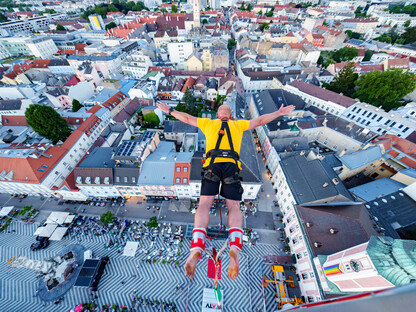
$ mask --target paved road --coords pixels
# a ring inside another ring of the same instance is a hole
[[[39,260],[57,255],[67,246],[74,244],[80,244],[93,251],[94,257],[110,256],[110,263],[106,268],[99,286],[97,303],[100,307],[104,304],[118,304],[127,305],[130,309],[132,295],[153,300],[168,302],[174,302],[178,308],[177,312],[192,312],[201,310],[202,296],[202,290],[206,287],[213,288],[213,281],[206,277],[207,260],[205,257],[199,261],[194,282],[184,276],[183,266],[188,253],[189,240],[185,240],[181,249],[180,265],[176,267],[171,264],[163,264],[159,261],[154,264],[145,262],[146,255],[140,252],[134,257],[126,257],[121,254],[122,248],[104,248],[104,243],[115,237],[108,234],[101,236],[85,236],[78,238],[65,237],[62,241],[52,241],[47,249],[34,252],[30,251],[29,246],[34,241],[33,232],[39,224],[30,224],[13,221],[8,230],[0,234],[0,312],[27,312],[42,311],[46,312],[67,311],[74,308],[77,304],[89,301],[89,293],[87,288],[81,287],[72,287],[65,295],[63,302],[58,305],[48,302],[42,302],[36,294],[37,279],[34,271],[27,269],[7,269],[7,260],[20,255]],[[264,244],[256,244],[256,246],[246,246],[243,250],[240,262],[240,275],[236,281],[232,281],[226,277],[226,271],[228,267],[228,257],[223,256],[223,276],[220,283],[224,298],[224,311],[234,312],[255,312],[263,306],[260,267],[262,260],[262,255],[276,255],[282,253],[276,245]],[[265,291],[266,305],[267,311],[275,311],[275,301],[274,287],[267,287]],[[167,246],[158,238],[151,248],[149,238],[143,240],[139,248],[149,249],[153,251]],[[271,267],[263,264],[263,274],[272,277]],[[141,306],[133,311],[159,311],[154,308]],[[214,244],[217,249],[222,245],[223,241],[215,241]],[[182,291],[174,292],[177,285],[182,285]],[[132,240],[127,235],[125,239]],[[166,250],[162,256],[166,256]]]

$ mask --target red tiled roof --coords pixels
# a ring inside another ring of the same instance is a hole
[[[187,88],[190,89],[192,88],[196,80],[193,77],[189,77],[186,81],[182,88],[182,91],[180,92],[185,92]]]
[[[80,81],[78,77],[75,75],[64,85],[67,86],[73,86],[77,85]]]
[[[34,60],[31,64],[31,68],[48,68],[50,61],[51,60]]]
[[[165,76],[169,76],[171,74],[171,70],[173,70],[169,67],[162,67],[154,66],[150,66],[148,70],[148,72],[155,71],[162,72]]]
[[[118,92],[102,104],[103,107],[105,107],[111,111],[117,106],[127,97],[123,92],[120,91]]]
[[[404,157],[399,160],[409,166],[416,169],[416,162],[410,158],[416,159],[416,144],[406,139],[399,137],[395,135],[384,135],[377,138],[374,142],[377,143],[380,141],[388,140],[391,141],[391,147],[394,149],[388,153],[395,158],[401,152],[409,157]]]
[[[23,116],[15,115],[3,115],[1,116],[2,120],[2,124],[5,126],[27,126],[26,118],[23,114]]]
[[[295,37],[293,33],[294,32],[290,32],[286,34],[285,37]]]
[[[289,43],[289,44],[292,49],[301,49],[303,47],[303,43]]]
[[[341,22],[360,23],[376,23],[379,21],[375,18],[351,18],[349,19],[345,19]]]
[[[88,112],[94,114],[99,111],[102,107],[99,105],[95,105],[90,109],[89,108]]]
[[[290,85],[298,89],[303,92],[320,99],[333,102],[340,105],[344,107],[348,107],[356,103],[356,100],[339,94],[329,90],[298,80],[291,82]]]

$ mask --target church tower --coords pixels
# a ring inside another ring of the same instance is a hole
[[[199,0],[193,0],[193,14],[194,28],[200,28],[200,7]]]

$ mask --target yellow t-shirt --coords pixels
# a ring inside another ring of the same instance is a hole
[[[198,118],[197,121],[198,128],[203,132],[206,138],[206,152],[216,148],[215,147],[218,139],[218,133],[221,128],[221,119],[216,119],[212,120],[207,118]],[[240,154],[240,151],[243,134],[244,131],[248,130],[250,124],[250,120],[229,120],[228,124],[230,131],[234,149],[234,151]],[[230,146],[226,132],[223,137],[219,149],[230,150]],[[232,158],[216,157],[215,159],[215,163],[224,162],[235,162]],[[208,166],[211,160],[209,157],[202,167]],[[238,161],[238,165],[241,171],[241,163]]]

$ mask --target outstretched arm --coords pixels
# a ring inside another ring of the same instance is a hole
[[[254,119],[250,120],[250,125],[248,129],[249,130],[253,129],[255,128],[266,124],[281,116],[284,116],[290,114],[295,108],[295,106],[291,105],[284,107],[283,104],[282,104],[279,110],[272,113],[266,114],[258,117]]]
[[[175,111],[172,111],[171,115],[177,119],[187,124],[197,127],[197,118],[186,113],[173,110]],[[159,101],[156,104],[159,109],[168,114],[169,114],[169,112],[170,106]]]

